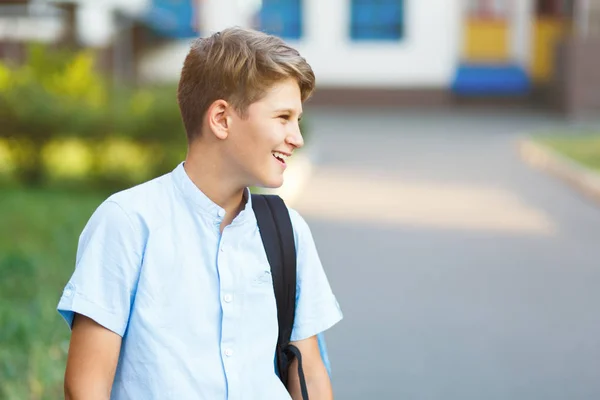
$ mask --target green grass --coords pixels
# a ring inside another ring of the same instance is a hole
[[[79,234],[93,211],[106,196],[102,194],[28,189],[9,189],[0,187],[0,398],[9,400],[36,399],[63,399],[62,388],[64,371],[70,330],[55,310],[65,284],[73,271]]]
[[[593,134],[578,135],[566,136],[553,136],[537,138],[539,142],[587,167],[600,173],[600,132]]]

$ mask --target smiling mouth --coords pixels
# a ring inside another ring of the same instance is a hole
[[[281,163],[285,165],[286,164],[286,160],[289,156],[285,154],[278,152],[273,152],[272,154],[274,158],[275,158]]]

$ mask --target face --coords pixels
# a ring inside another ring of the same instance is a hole
[[[223,142],[224,155],[232,168],[230,172],[240,179],[239,184],[246,186],[257,186],[271,188],[280,187],[283,183],[283,174],[291,157],[295,150],[303,146],[303,139],[300,131],[299,122],[302,115],[302,104],[300,88],[295,80],[289,79],[278,83],[271,87],[264,98],[250,105],[244,119],[232,110],[228,114],[228,129],[227,138]]]

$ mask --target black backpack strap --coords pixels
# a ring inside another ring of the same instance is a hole
[[[307,400],[309,399],[307,387],[302,364],[302,357],[300,352],[298,348],[292,345],[288,345],[286,349],[286,353],[287,357],[291,360],[295,357],[298,361],[298,372],[301,389],[302,399]]]
[[[307,390],[301,363],[300,353],[296,347],[289,345],[294,322],[296,299],[296,252],[293,228],[287,207],[282,199],[276,195],[264,195],[252,194],[252,203],[265,251],[270,265],[277,307],[279,331],[276,353],[276,363],[280,378],[287,388],[289,366],[294,357],[298,359],[300,383],[304,400],[308,400]]]

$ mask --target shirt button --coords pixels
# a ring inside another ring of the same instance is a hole
[[[224,353],[227,357],[231,357],[233,354],[233,350],[228,348],[229,349],[225,349]]]
[[[225,212],[225,211],[221,209],[221,210],[218,211],[218,216],[222,218],[223,216],[224,218]]]
[[[233,299],[232,295],[228,294],[227,293],[224,297],[224,301],[228,303],[230,303]]]

